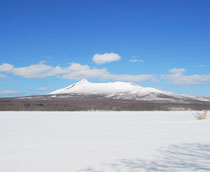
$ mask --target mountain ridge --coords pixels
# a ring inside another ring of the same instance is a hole
[[[76,83],[72,84],[67,87],[57,90],[45,95],[37,95],[21,97],[5,98],[0,98],[0,111],[93,111],[97,110],[108,111],[169,111],[192,110],[210,110],[210,98],[206,97],[194,96],[174,93],[149,87],[144,87],[128,82],[120,82],[120,81],[104,83],[91,83],[84,79]]]
[[[210,98],[206,97],[196,96],[181,94],[174,93],[154,88],[150,87],[143,87],[133,83],[129,82],[123,82],[119,81],[103,83],[96,83],[88,82],[88,80],[84,79],[83,79],[78,82],[70,85],[64,88],[56,90],[48,94],[49,95],[53,95],[55,96],[72,94],[81,95],[102,95],[107,98],[120,99],[133,100],[154,101],[175,102],[184,103],[196,101],[206,102],[210,102]]]

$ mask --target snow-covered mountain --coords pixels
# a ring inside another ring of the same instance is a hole
[[[85,79],[82,79],[82,80],[65,88],[53,91],[54,92],[49,93],[49,95],[61,97],[59,96],[63,95],[61,96],[74,95],[88,95],[103,96],[107,98],[120,99],[135,100],[154,101],[175,102],[184,103],[189,102],[191,103],[195,101],[208,102],[210,102],[210,98],[204,97],[186,95],[173,93],[157,89],[148,87],[144,87],[128,82],[119,82],[97,83],[93,83],[89,82]]]

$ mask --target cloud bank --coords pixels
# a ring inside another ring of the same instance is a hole
[[[129,62],[132,63],[139,63],[137,62],[142,63],[144,62],[144,60],[133,58],[135,59],[130,59]]]
[[[26,78],[43,78],[56,75],[61,73],[63,72],[61,68],[58,66],[54,67],[44,64],[44,62],[39,62],[41,63],[33,65],[22,67],[15,67],[12,65],[7,63],[0,65],[0,72],[4,72],[10,74],[17,75],[15,76],[20,76]]]
[[[15,89],[9,89],[5,90],[0,90],[0,96],[13,96],[20,95],[23,93],[19,90]]]
[[[46,87],[41,87],[36,89],[38,90],[36,91],[47,91],[49,89]]]
[[[0,65],[0,72],[3,72],[7,74],[13,74],[13,75],[22,77],[27,78],[35,78],[37,79],[44,78],[52,76],[56,76],[65,79],[79,80],[83,78],[91,79],[108,80],[131,81],[129,82],[142,82],[148,80],[153,81],[157,79],[154,75],[146,74],[132,75],[124,74],[118,75],[108,72],[106,68],[91,68],[90,66],[86,65],[82,65],[77,63],[73,63],[66,67],[55,66],[55,67],[48,65],[44,64],[44,62],[40,62],[40,63],[28,66],[20,67],[16,67],[12,65],[7,63]]]
[[[169,69],[170,74],[164,75],[162,75],[162,78],[165,79],[169,80],[172,84],[182,86],[201,85],[202,84],[210,83],[210,75],[184,75],[184,74],[186,71],[187,70],[183,68],[177,69],[178,68],[174,68],[170,70]]]
[[[94,55],[92,60],[97,64],[98,64],[98,65],[112,62],[120,60],[121,58],[118,54],[114,53],[106,53],[102,54],[96,54]]]
[[[172,84],[182,86],[200,85],[210,83],[210,75],[185,75],[186,69],[182,68],[174,68],[169,70],[169,74],[161,75],[158,79],[155,75],[147,74],[139,74],[135,75],[121,74],[115,74],[111,73],[105,68],[91,68],[90,66],[77,63],[71,63],[68,67],[54,66],[47,65],[43,62],[40,63],[22,67],[16,67],[10,64],[6,63],[0,65],[0,78],[5,78],[8,76],[5,74],[10,74],[26,78],[33,78],[38,79],[50,77],[55,76],[64,79],[79,80],[84,78],[89,79],[96,79],[105,81],[110,80],[122,81],[135,82],[139,82],[148,81],[155,82],[159,79],[169,80]],[[41,87],[39,91],[44,91],[47,89]]]

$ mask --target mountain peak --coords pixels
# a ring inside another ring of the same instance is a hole
[[[77,85],[79,83],[88,83],[88,80],[84,78],[82,79],[78,82],[77,81]]]
[[[132,92],[145,92],[146,95],[150,90],[149,90],[146,88],[145,87],[145,91],[143,87],[142,87],[133,83],[116,81],[117,82],[99,83],[95,83],[89,82],[85,79],[83,79],[78,82],[71,85],[65,88],[54,91],[49,94],[65,94],[65,93],[69,94],[73,93],[74,94],[91,94],[98,95],[96,94],[103,95],[108,95],[124,94],[128,94]],[[158,91],[156,90],[154,91],[156,92]],[[154,89],[152,90],[153,92],[154,90]]]

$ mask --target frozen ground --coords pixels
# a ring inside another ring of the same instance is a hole
[[[194,116],[195,112],[186,112],[0,112],[0,171],[3,172],[145,172],[195,172],[210,171],[210,120],[200,121],[195,120]]]

